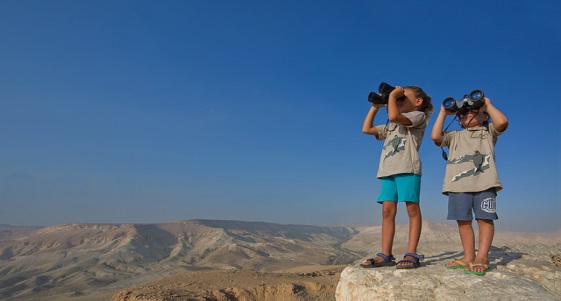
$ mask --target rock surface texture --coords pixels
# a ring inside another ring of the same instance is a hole
[[[435,256],[428,256],[420,268],[407,270],[399,270],[394,267],[387,267],[366,269],[356,265],[349,266],[342,271],[340,280],[336,289],[336,301],[381,300],[496,300],[561,300],[561,267],[558,259],[561,252],[561,245],[552,246],[520,245],[512,249],[507,247],[493,248],[490,254],[492,270],[483,276],[466,274],[461,270],[450,270],[443,267],[449,260],[461,257],[460,254],[443,253]]]

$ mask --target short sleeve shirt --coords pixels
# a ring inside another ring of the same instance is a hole
[[[498,132],[492,123],[475,128],[469,128],[458,131],[452,131],[444,133],[444,137],[441,145],[449,147],[449,158],[447,162],[442,192],[447,195],[450,192],[480,192],[494,187],[498,191],[502,189],[495,162],[495,155],[494,150],[497,139],[504,132]]]
[[[413,123],[409,126],[393,123],[375,126],[378,132],[377,140],[385,140],[380,159],[377,177],[380,178],[403,173],[409,173],[421,175],[421,171],[422,167],[418,151],[420,147],[426,126],[426,121],[427,117],[425,113],[420,111],[415,111],[402,114]]]

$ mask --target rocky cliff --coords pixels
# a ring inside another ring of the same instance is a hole
[[[336,301],[381,300],[398,300],[402,301],[413,300],[518,300],[561,300],[561,244],[549,246],[537,244],[538,245],[518,245],[511,247],[493,247],[490,256],[492,270],[484,276],[466,274],[461,270],[449,270],[444,268],[444,264],[452,259],[461,257],[459,253],[448,252],[444,251],[428,255],[420,268],[408,270],[398,270],[394,267],[373,268],[367,269],[361,267],[357,264],[348,267],[343,270],[336,291]]]

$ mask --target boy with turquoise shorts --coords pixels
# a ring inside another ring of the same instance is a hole
[[[367,259],[361,263],[361,267],[368,268],[396,265],[392,252],[395,229],[395,220],[398,202],[405,203],[409,218],[409,239],[406,253],[403,260],[399,261],[396,267],[400,269],[418,268],[423,255],[417,254],[417,246],[420,238],[422,221],[420,206],[421,161],[418,153],[428,121],[428,117],[432,110],[431,98],[420,88],[413,86],[407,86],[403,88],[397,86],[390,94],[387,102],[388,120],[385,125],[374,126],[373,122],[378,110],[387,105],[373,103],[363,123],[363,133],[373,135],[380,141],[384,140],[377,176],[381,181],[381,190],[377,200],[382,206],[382,251],[372,258]]]

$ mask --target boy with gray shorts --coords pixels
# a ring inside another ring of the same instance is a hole
[[[483,106],[475,110],[471,110],[464,114],[457,113],[462,130],[458,131],[443,132],[443,127],[446,116],[455,114],[442,107],[432,129],[431,137],[437,146],[442,147],[447,146],[450,153],[447,162],[442,193],[449,196],[448,205],[448,220],[456,220],[463,248],[464,257],[450,261],[444,266],[449,269],[463,269],[466,274],[484,275],[490,269],[488,256],[494,235],[494,220],[498,219],[496,211],[496,193],[502,189],[495,163],[494,149],[497,137],[505,131],[508,125],[508,119],[504,114],[492,105],[490,99],[485,97]],[[471,222],[475,216],[479,230],[478,252],[475,254],[475,237]]]

